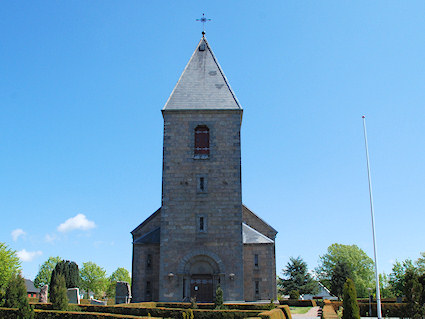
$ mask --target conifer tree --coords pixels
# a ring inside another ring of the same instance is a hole
[[[405,314],[411,318],[422,318],[425,311],[422,299],[423,299],[423,287],[419,281],[419,277],[415,269],[407,269],[405,276],[405,283],[404,292],[406,296],[408,308],[407,306],[408,313]]]
[[[357,301],[357,296],[356,289],[354,283],[351,279],[347,279],[345,285],[344,283],[343,292],[343,312],[342,319],[360,319],[359,308]]]
[[[72,288],[79,287],[80,283],[80,277],[78,265],[74,262],[68,261],[64,261],[64,260],[57,263],[52,273],[50,282],[52,283],[54,278],[57,274],[62,274],[60,275],[64,276],[66,288]]]
[[[18,308],[19,312],[18,313],[18,319],[30,319],[34,318],[34,313],[33,308],[31,308],[28,302],[26,284],[25,286],[25,281],[21,275],[22,274],[13,275],[10,279],[6,288],[5,298],[5,302],[4,306],[10,308]]]
[[[68,307],[68,303],[67,290],[64,276],[61,274],[57,274],[54,276],[52,276],[52,280],[50,288],[50,301],[52,304],[53,309],[60,310],[66,310]]]
[[[217,309],[221,309],[223,306],[223,291],[219,284],[216,289],[215,304],[215,308]]]

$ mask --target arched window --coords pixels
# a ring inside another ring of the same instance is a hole
[[[209,130],[207,126],[203,125],[201,126],[197,126],[195,129],[195,143],[194,152],[195,158],[208,158],[210,153],[209,140]]]

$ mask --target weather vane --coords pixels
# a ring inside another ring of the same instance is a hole
[[[209,21],[211,21],[211,19],[208,19],[206,18],[204,12],[202,15],[202,18],[198,19],[195,20],[198,21],[202,22],[203,28],[202,34],[205,35],[205,23]]]

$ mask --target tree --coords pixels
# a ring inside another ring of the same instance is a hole
[[[395,297],[395,295],[391,290],[391,286],[389,282],[389,276],[388,276],[384,273],[380,274],[379,275],[380,289],[381,297],[384,298],[391,298]],[[375,287],[376,285],[372,286]]]
[[[421,257],[419,257],[415,263],[417,267],[419,273],[421,274],[425,274],[425,252],[421,252]]]
[[[27,291],[25,281],[21,275],[22,274],[13,274],[8,283],[6,288],[5,301],[4,306],[10,308],[18,308],[18,317],[24,319],[30,319],[34,318],[34,310],[29,305],[27,295]]]
[[[66,284],[65,277],[60,273],[58,273],[54,276],[52,276],[52,280],[50,288],[50,301],[52,304],[53,309],[58,310],[66,310],[68,307],[68,301]]]
[[[62,261],[62,258],[58,256],[54,257],[49,257],[47,261],[46,261],[41,265],[40,265],[38,273],[34,279],[34,283],[35,287],[41,288],[45,285],[49,285],[51,280],[51,277],[53,270],[58,262]]]
[[[343,312],[342,319],[360,319],[359,307],[357,301],[357,297],[356,290],[354,282],[350,279],[347,279],[346,283],[344,284],[343,291]]]
[[[330,283],[330,291],[331,293],[339,298],[342,298],[343,292],[343,288],[348,278],[352,278],[351,270],[348,264],[344,261],[338,261],[332,270],[331,278]]]
[[[374,273],[373,266],[374,264],[371,258],[361,249],[355,245],[344,245],[335,243],[328,247],[327,253],[319,257],[319,265],[315,270],[318,278],[329,290],[333,272],[336,264],[343,262],[347,264],[358,294],[361,297],[367,297],[368,295],[367,288],[373,286],[373,277]]]
[[[51,281],[52,282],[55,276],[59,274],[64,275],[66,289],[67,288],[73,288],[81,286],[79,282],[80,280],[78,265],[74,262],[68,261],[69,260],[65,261],[62,260],[57,263],[53,271],[52,270]]]
[[[422,318],[424,314],[423,296],[424,294],[423,287],[419,281],[419,277],[416,269],[412,268],[408,268],[405,273],[404,281],[405,279],[404,293],[406,297],[407,301],[407,311],[406,315],[411,318]]]
[[[4,243],[0,241],[0,290],[3,290],[8,283],[12,276],[17,274],[20,269],[21,262],[17,256],[16,251],[11,249]]]
[[[223,307],[223,291],[219,284],[216,289],[215,302],[215,309],[222,309]]]
[[[389,279],[390,289],[396,296],[403,296],[405,288],[406,280],[405,276],[408,269],[414,270],[415,268],[412,261],[413,260],[407,259],[402,262],[398,262],[397,260],[393,266],[392,271],[389,275]]]
[[[291,291],[297,290],[301,294],[313,294],[318,292],[318,286],[317,282],[313,279],[308,271],[307,264],[301,257],[294,258],[290,256],[290,260],[286,266],[282,271],[285,278],[278,278],[279,292],[286,295],[290,294]]]
[[[81,287],[86,291],[88,296],[90,291],[94,292],[95,296],[100,297],[104,291],[107,285],[106,272],[103,268],[92,262],[83,263],[83,266],[80,272],[81,280]]]
[[[131,277],[129,272],[126,268],[119,267],[114,271],[108,279],[108,287],[106,292],[106,296],[110,298],[112,298],[115,296],[115,292],[116,286],[117,281],[123,281],[127,282],[131,285]]]

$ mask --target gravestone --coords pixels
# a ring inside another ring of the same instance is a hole
[[[94,299],[90,299],[90,304],[95,305],[107,305],[107,301],[103,301]]]
[[[122,281],[117,281],[116,286],[116,290],[115,303],[118,304],[126,303],[130,303],[131,299],[131,292],[129,283]]]
[[[69,303],[76,304],[80,304],[80,301],[79,288],[68,288],[67,290],[67,294],[69,301]]]
[[[42,303],[47,303],[48,291],[48,285],[44,285],[40,290],[39,298],[39,302]]]

